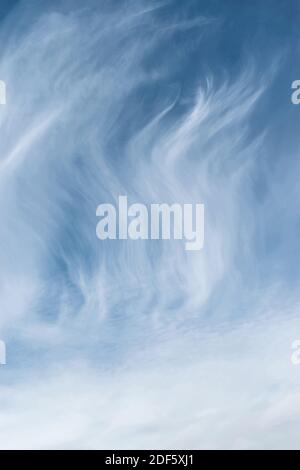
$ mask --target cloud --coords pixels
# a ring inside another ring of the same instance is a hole
[[[269,230],[265,221],[276,217],[276,208],[272,210],[273,195],[266,184],[254,185],[261,176],[261,153],[270,154],[270,129],[254,130],[263,101],[281,63],[275,57],[260,71],[254,50],[236,69],[224,66],[216,68],[199,54],[216,37],[222,37],[222,21],[208,14],[182,18],[162,3],[121,2],[118,7],[102,2],[53,2],[20,2],[1,25],[0,37],[4,44],[0,62],[1,78],[7,83],[7,104],[0,109],[1,313],[0,334],[8,343],[8,354],[0,392],[1,423],[0,438],[2,448],[158,448],[257,448],[296,445],[297,423],[292,423],[291,408],[298,404],[297,378],[289,360],[289,347],[297,328],[296,313],[298,304],[296,292],[276,270],[268,270],[269,254],[261,249]],[[101,203],[115,203],[120,195],[127,195],[130,203],[205,203],[205,247],[201,252],[186,253],[183,241],[99,241],[96,237],[96,207]],[[257,197],[266,187],[262,201]],[[280,182],[275,189],[283,192]]]
[[[88,363],[76,357],[62,363],[50,363],[47,369],[34,374],[30,379],[24,373],[16,385],[15,381],[0,388],[1,408],[1,448],[44,449],[112,449],[175,448],[188,449],[235,449],[298,448],[297,436],[299,432],[299,376],[297,368],[290,363],[289,339],[299,321],[291,315],[288,321],[281,321],[275,325],[268,321],[261,321],[259,326],[251,324],[228,331],[219,329],[213,333],[197,334],[160,341],[156,348],[142,349],[123,364],[107,369],[105,363],[94,361]]]

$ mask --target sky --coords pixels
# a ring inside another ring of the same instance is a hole
[[[0,1],[0,79],[6,82],[6,105],[0,105],[0,339],[7,344],[7,365],[0,365],[0,449],[300,449],[300,367],[291,362],[292,342],[300,338],[299,303],[300,272],[299,139],[300,107],[291,103],[291,83],[300,78],[300,5],[298,0],[202,0],[170,1],[36,0]],[[102,203],[116,204],[120,195],[126,195],[131,203],[203,203],[205,207],[205,239],[202,251],[186,252],[184,240],[99,240],[96,236],[96,207]]]

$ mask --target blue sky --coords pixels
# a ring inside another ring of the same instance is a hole
[[[0,338],[7,343],[7,365],[0,367],[0,447],[13,448],[299,448],[300,369],[291,364],[291,343],[300,337],[299,310],[299,137],[300,107],[291,104],[291,83],[300,78],[299,51],[299,0],[153,1],[85,1],[30,1],[0,2],[0,78],[7,83],[7,104],[0,107],[0,213]],[[184,241],[99,241],[96,237],[96,209],[99,203],[115,203],[120,195],[127,195],[130,203],[205,203],[205,243],[202,252],[185,252]]]

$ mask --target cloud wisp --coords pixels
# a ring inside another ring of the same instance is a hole
[[[297,327],[297,292],[277,270],[268,270],[269,254],[262,251],[268,232],[267,222],[276,218],[276,207],[272,213],[274,182],[267,180],[263,197],[255,186],[271,151],[272,129],[262,125],[258,133],[255,126],[268,89],[279,69],[281,56],[273,57],[262,72],[254,51],[234,70],[201,61],[201,51],[222,34],[222,18],[207,14],[181,16],[175,9],[170,14],[168,2],[118,2],[118,5],[89,0],[83,8],[81,2],[20,2],[1,25],[1,76],[7,87],[7,104],[0,108],[0,211],[1,215],[0,330],[11,354],[0,384],[0,440],[2,448],[159,448],[257,448],[296,445],[295,438],[300,428],[292,409],[299,405],[298,379],[290,362],[290,342]],[[120,195],[126,195],[130,203],[205,204],[205,243],[202,251],[186,252],[184,240],[98,240],[96,236],[96,207],[103,203],[116,204]],[[284,191],[283,182],[277,182],[276,191]]]

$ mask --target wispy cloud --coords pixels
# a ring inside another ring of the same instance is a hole
[[[7,104],[0,109],[0,209],[1,217],[0,242],[0,334],[8,343],[8,365],[0,369],[0,441],[3,448],[125,447],[210,448],[250,448],[299,446],[295,439],[299,430],[291,409],[299,403],[298,378],[290,362],[290,346],[299,325],[296,318],[298,306],[297,290],[280,269],[282,251],[271,254],[265,244],[269,236],[269,220],[275,220],[274,194],[288,189],[268,168],[275,131],[266,124],[257,127],[267,95],[280,68],[281,50],[261,69],[258,54],[254,47],[239,63],[239,67],[230,67],[220,53],[218,66],[208,60],[204,49],[226,35],[222,15],[187,13],[185,17],[168,3],[121,2],[118,6],[102,2],[45,2],[20,2],[1,25],[2,50],[0,64],[1,79],[7,83]],[[116,202],[120,194],[126,194],[130,202],[205,203],[205,248],[200,252],[186,253],[183,241],[99,241],[96,237],[96,207],[103,202]],[[291,174],[285,184],[296,187]],[[292,209],[285,222],[292,223]],[[288,159],[294,151],[287,146]]]

